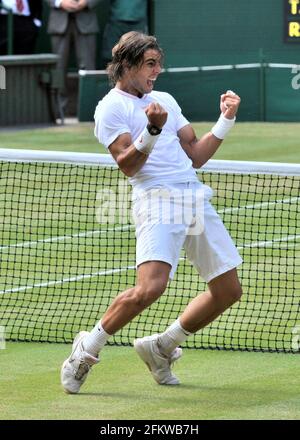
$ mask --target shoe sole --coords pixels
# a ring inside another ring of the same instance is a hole
[[[71,354],[63,363],[61,369],[61,378],[65,366],[66,364],[72,356],[78,345],[80,343],[82,339],[88,332],[84,331],[81,331],[75,338],[73,343],[72,346],[72,350]],[[79,392],[79,388],[78,391],[71,391],[67,389],[62,385],[62,387],[65,393],[68,394],[76,394]],[[61,381],[62,383],[62,380]]]
[[[134,341],[134,347],[136,351],[140,357],[146,365],[150,372],[151,372],[152,376],[156,382],[160,385],[167,385],[171,386],[178,385],[180,384],[179,380],[176,378],[178,381],[177,383],[162,383],[158,381],[154,375],[149,362],[148,361],[148,352],[144,349],[142,341],[143,340],[137,339],[135,340]]]

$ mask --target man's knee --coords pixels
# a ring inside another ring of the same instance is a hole
[[[229,307],[231,305],[240,300],[242,296],[242,288],[240,282],[238,278],[236,269],[229,271],[224,274],[213,279],[209,284],[209,288],[213,296],[220,302]]]
[[[241,299],[243,293],[242,288],[240,285],[238,285],[233,287],[228,291],[227,295],[226,295],[229,300],[230,303],[233,304]]]
[[[227,305],[228,306],[230,306],[237,302],[241,299],[243,293],[241,285],[239,283],[235,283],[234,285],[229,286],[225,286],[222,288],[215,289],[213,288],[210,289],[212,294],[218,301]]]
[[[136,306],[143,309],[149,306],[154,302],[162,295],[166,288],[166,286],[164,283],[153,280],[153,281],[145,283],[141,283],[136,285],[131,294],[131,301],[135,303]]]

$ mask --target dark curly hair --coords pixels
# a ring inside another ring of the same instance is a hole
[[[159,46],[155,37],[151,36],[136,31],[132,31],[123,35],[112,50],[112,60],[107,67],[108,76],[111,84],[114,85],[122,78],[125,67],[129,68],[141,66],[144,58],[144,54],[147,50],[152,49],[160,53],[162,63],[163,58],[163,51]]]

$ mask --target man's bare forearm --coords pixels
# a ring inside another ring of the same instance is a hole
[[[192,157],[191,157],[193,164],[194,168],[199,168],[203,166],[215,153],[218,149],[222,142],[222,140],[217,138],[210,132],[202,136],[200,140],[196,141],[192,147]]]
[[[126,176],[131,177],[135,175],[143,166],[146,162],[149,156],[141,152],[136,149],[134,143],[127,148],[120,154],[118,155],[117,162],[118,165],[121,170]]]

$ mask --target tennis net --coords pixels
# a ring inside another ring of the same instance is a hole
[[[125,177],[118,169],[109,155],[0,149],[1,180],[0,189],[0,251],[1,261],[0,284],[0,325],[4,327],[7,340],[29,341],[70,342],[79,330],[92,328],[117,294],[135,283],[135,236],[130,214],[130,188]],[[199,171],[199,178],[214,189],[213,204],[221,216],[244,260],[238,270],[244,293],[242,299],[220,317],[185,343],[186,347],[200,348],[295,352],[299,351],[300,329],[300,165],[251,162],[211,161]],[[113,337],[111,344],[130,345],[134,338],[161,331],[177,317],[192,298],[207,287],[188,261],[183,251],[175,277],[162,297]]]

